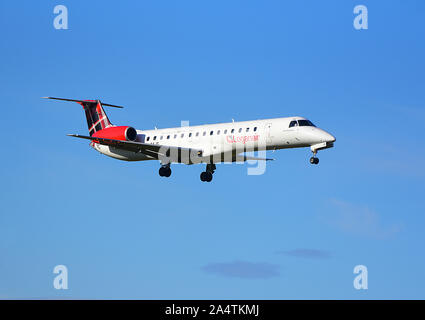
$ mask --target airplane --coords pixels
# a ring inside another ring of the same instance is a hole
[[[332,148],[336,139],[333,135],[315,126],[310,120],[298,116],[237,122],[232,119],[233,122],[160,129],[148,130],[137,130],[130,126],[116,126],[110,122],[104,110],[103,106],[119,108],[124,107],[103,103],[99,100],[82,100],[51,97],[42,97],[48,99],[76,102],[82,106],[85,112],[89,132],[89,136],[76,134],[67,134],[72,137],[90,140],[90,146],[99,152],[113,158],[126,161],[136,161],[159,160],[161,165],[159,171],[160,177],[171,177],[171,163],[180,163],[189,164],[206,163],[206,169],[200,174],[200,180],[204,182],[211,182],[216,168],[216,163],[231,162],[243,162],[249,160],[268,161],[273,159],[250,156],[245,154],[247,152],[309,147],[313,155],[310,159],[310,163],[316,165],[320,162],[316,155],[319,150]]]

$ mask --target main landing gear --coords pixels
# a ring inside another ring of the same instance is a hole
[[[167,165],[162,165],[159,170],[159,175],[162,177],[170,177],[170,176],[172,172],[170,166],[170,164],[165,164]]]
[[[207,164],[206,169],[206,171],[201,173],[200,176],[200,180],[203,182],[211,182],[213,177],[213,174],[216,169],[216,165],[214,164]]]
[[[310,163],[312,164],[316,164],[316,166],[319,162],[319,158],[316,157],[317,151],[313,151],[313,155],[310,159]]]

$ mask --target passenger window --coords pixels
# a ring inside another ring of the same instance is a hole
[[[239,133],[243,132],[242,131],[242,128],[239,128]]]
[[[217,133],[218,136],[220,134],[220,130],[218,130]]]
[[[235,133],[234,132],[235,129],[232,129],[231,132],[231,133]]]
[[[160,140],[164,139],[163,138],[163,136],[160,136]]]
[[[228,129],[224,130],[224,134],[227,134],[227,130]]]
[[[150,136],[149,138],[148,136],[146,141],[149,141],[150,140]]]
[[[154,135],[153,140],[156,140],[156,136],[155,137]]]
[[[210,135],[213,135],[213,131],[212,132],[211,130]]]
[[[257,127],[254,127],[254,132],[258,131],[257,130]]]
[[[184,137],[184,133],[182,133],[181,136],[182,139]]]
[[[199,132],[196,132],[196,137],[200,136],[199,135]]]
[[[175,140],[177,138],[177,134],[175,134],[174,137]]]
[[[189,133],[189,137],[193,136],[192,135],[192,133]]]
[[[246,132],[249,132],[249,128],[250,127],[246,128]]]
[[[203,133],[203,136],[207,135],[206,134],[205,130]]]
[[[169,136],[168,134],[167,139],[170,139],[170,135]]]

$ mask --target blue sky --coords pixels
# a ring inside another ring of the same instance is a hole
[[[0,298],[233,299],[323,299],[425,298],[424,251],[425,201],[423,195],[425,151],[423,135],[425,127],[425,2],[421,1],[165,1],[107,1],[1,1],[0,6],[0,75],[2,114],[0,248]],[[310,166],[308,148],[276,152],[264,175],[247,175],[248,165],[219,165],[212,184],[199,182],[200,166],[174,165],[171,179],[158,177],[158,162],[128,163],[104,157],[90,148],[87,142],[67,137],[66,133],[88,133],[83,113],[77,104],[42,100],[40,96],[97,99],[127,108],[106,110],[113,123],[145,129],[179,126],[182,119],[196,124],[302,115],[336,136],[336,147],[319,153],[320,165]],[[353,29],[353,8],[362,3],[369,9],[369,29],[360,31]],[[69,274],[69,290],[53,289],[53,267],[66,264]],[[58,4],[67,5],[69,30],[53,29],[53,7]],[[360,263],[368,267],[369,290],[355,290],[353,268]]]

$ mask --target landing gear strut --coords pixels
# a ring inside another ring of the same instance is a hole
[[[165,164],[167,165],[162,165],[159,170],[159,175],[162,177],[170,177],[172,170],[171,172],[170,164]]]
[[[214,164],[207,164],[206,169],[206,171],[202,172],[200,175],[200,180],[204,182],[211,182],[213,177],[213,174],[216,169],[216,165]]]
[[[313,155],[310,159],[310,163],[312,164],[316,164],[316,166],[319,162],[319,158],[316,157],[317,151],[315,151],[317,150],[313,151]]]

